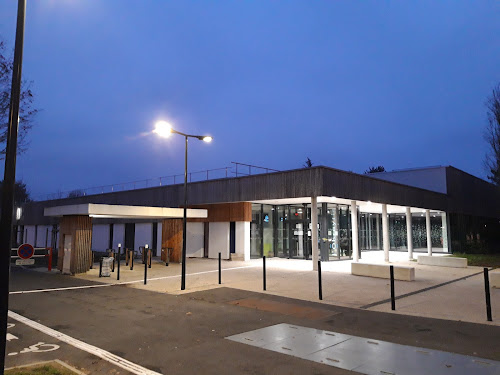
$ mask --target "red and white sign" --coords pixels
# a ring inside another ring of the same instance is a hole
[[[27,243],[20,245],[18,249],[18,256],[22,259],[27,259],[31,258],[34,254],[34,250],[33,246]]]

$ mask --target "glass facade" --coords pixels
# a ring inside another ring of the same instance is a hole
[[[252,216],[250,242],[251,258],[259,258],[263,256],[302,259],[310,259],[312,246],[311,239],[311,204],[278,205],[258,204],[253,203],[252,208]],[[318,203],[318,247],[321,261],[348,259],[352,257],[352,239],[351,206],[328,203]],[[360,251],[383,249],[382,222],[382,215],[378,213],[360,212],[358,207],[358,225],[359,247]],[[405,213],[388,214],[390,250],[407,250],[407,230]],[[431,232],[433,249],[447,251],[447,229],[445,213],[431,213]],[[415,250],[427,248],[426,223],[425,214],[412,213],[413,246]]]

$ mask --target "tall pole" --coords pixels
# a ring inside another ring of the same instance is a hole
[[[186,268],[186,241],[187,233],[186,235],[187,213],[187,174],[188,152],[188,137],[186,134],[185,139],[185,159],[184,182],[184,198],[183,221],[183,236],[182,259],[182,263],[181,286],[181,290],[185,290]]]
[[[18,0],[18,8],[15,45],[12,78],[8,129],[6,147],[4,176],[1,202],[2,206],[0,222],[0,374],[4,375],[6,340],[8,308],[11,246],[13,207],[16,163],[19,109],[21,90],[22,65],[24,32],[26,0]]]

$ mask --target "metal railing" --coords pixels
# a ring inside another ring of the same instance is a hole
[[[184,181],[184,174],[178,174],[146,179],[107,185],[97,186],[80,189],[76,189],[69,191],[61,191],[54,193],[40,195],[33,198],[34,201],[53,200],[67,198],[74,198],[82,196],[92,195],[132,190],[163,186],[168,185],[182,184]],[[226,178],[269,173],[279,171],[274,169],[236,162],[231,162],[232,166],[192,172],[188,172],[188,182],[196,182],[217,179]]]

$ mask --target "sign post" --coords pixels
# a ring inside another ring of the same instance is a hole
[[[20,245],[17,252],[20,259],[16,259],[16,265],[33,265],[35,260],[31,259],[34,254],[34,249],[32,245],[27,243]]]

